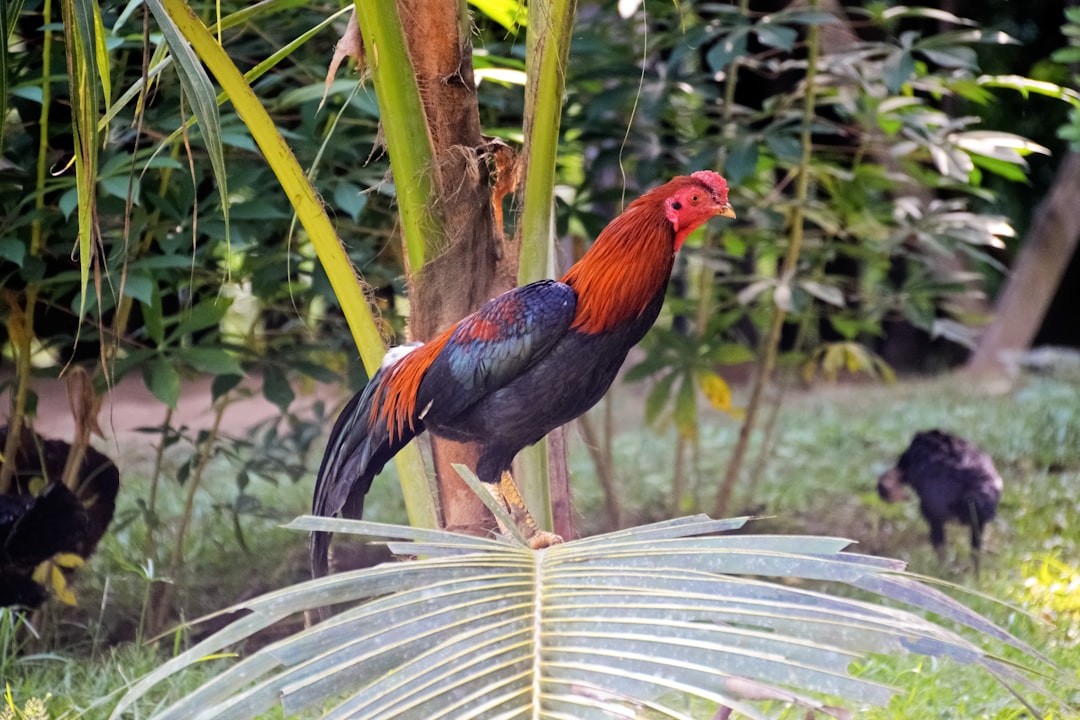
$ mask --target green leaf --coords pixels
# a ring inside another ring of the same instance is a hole
[[[930,60],[945,68],[978,69],[978,57],[972,48],[961,46],[932,49],[923,47],[918,50]]]
[[[519,0],[469,0],[469,4],[510,32],[514,32],[519,28],[527,25],[527,6]]]
[[[692,439],[697,437],[697,423],[696,386],[693,375],[688,373],[683,375],[676,397],[674,409],[674,417],[676,428],[681,436]]]
[[[841,335],[848,340],[854,339],[858,334],[862,327],[862,323],[855,319],[849,319],[836,316],[829,316],[830,325]]]
[[[1068,47],[1053,51],[1051,58],[1056,62],[1064,64],[1072,64],[1080,62],[1080,47]]]
[[[666,356],[659,352],[650,352],[642,361],[628,369],[623,376],[624,382],[632,383],[641,381],[651,376],[668,364],[668,360]]]
[[[721,72],[727,70],[728,66],[733,60],[746,54],[748,28],[739,28],[729,34],[710,48],[706,55],[706,60],[710,69],[714,72]]]
[[[680,376],[677,372],[671,371],[656,382],[650,390],[646,398],[645,411],[646,423],[654,424],[667,404],[675,381]]]
[[[798,284],[801,288],[811,295],[831,305],[838,307],[844,307],[846,304],[843,291],[837,287],[809,280],[801,280]]]
[[[792,50],[798,37],[798,32],[794,29],[783,25],[770,23],[764,21],[754,26],[754,32],[762,44],[766,46],[787,50]]]
[[[143,323],[149,337],[158,347],[164,344],[165,325],[162,306],[162,299],[159,287],[155,283],[151,289],[150,299],[149,303],[142,303]]]
[[[729,232],[724,234],[722,242],[725,252],[737,258],[741,258],[745,256],[748,245],[746,241],[734,234]]]
[[[244,370],[234,356],[228,352],[219,348],[190,346],[192,347],[180,347],[175,353],[175,357],[198,371],[216,375],[227,375],[244,376]]]
[[[266,399],[278,407],[282,412],[286,412],[289,406],[295,397],[295,393],[292,389],[285,374],[281,368],[275,365],[265,365],[263,372],[263,393]]]
[[[334,190],[334,203],[337,208],[348,215],[354,222],[358,222],[361,213],[366,205],[367,197],[359,186],[348,182],[339,182]]]
[[[890,92],[898,93],[914,74],[915,62],[913,56],[908,50],[894,52],[885,62],[882,67],[883,77]]]
[[[189,311],[182,312],[180,322],[170,335],[170,339],[174,339],[209,328],[218,326],[232,302],[231,298],[219,296],[211,299],[204,300],[198,303]]]
[[[724,172],[732,186],[737,186],[746,178],[750,177],[755,173],[758,159],[758,149],[756,141],[752,135],[741,135],[728,152],[724,165]]]
[[[171,359],[163,355],[157,354],[148,366],[144,366],[144,380],[147,386],[156,398],[170,408],[175,409],[181,391],[181,378]]]
[[[219,375],[214,378],[211,384],[211,389],[212,403],[216,403],[219,399],[236,387],[243,379],[242,375],[232,374],[234,375]]]
[[[1006,161],[972,153],[971,158],[975,165],[996,175],[1015,182],[1026,182],[1028,178],[1025,168],[1012,162]]]
[[[924,18],[936,20],[940,22],[971,26],[978,24],[974,21],[940,9],[927,7],[895,6],[883,11],[881,15],[883,19],[892,20],[906,18]]]
[[[744,345],[732,343],[728,343],[717,346],[714,350],[710,352],[710,358],[718,364],[725,365],[731,365],[752,362],[756,356],[752,349]]]
[[[152,278],[147,275],[136,273],[129,273],[123,281],[123,295],[131,298],[145,304],[152,304],[152,299],[156,286]]]
[[[335,372],[323,365],[315,363],[303,361],[296,361],[290,364],[293,369],[319,382],[328,383],[337,383],[341,381],[341,377]]]
[[[26,244],[20,240],[11,238],[2,238],[0,241],[0,258],[13,263],[21,268],[26,256]]]
[[[99,134],[98,126],[100,102],[103,90],[101,73],[107,73],[108,63],[103,67],[99,66],[101,45],[99,35],[101,25],[99,8],[94,0],[69,0],[61,3],[69,72],[68,78],[75,152],[74,158],[78,203],[78,241],[82,305],[76,310],[79,317],[84,316],[95,227],[96,205],[96,180],[98,176]]]
[[[782,11],[771,16],[773,22],[778,23],[785,23],[809,25],[833,25],[842,24],[841,20],[835,15],[828,12],[798,9]]]
[[[781,160],[794,163],[800,161],[802,154],[802,146],[798,138],[782,129],[772,128],[765,132],[764,137],[765,143],[775,156]]]

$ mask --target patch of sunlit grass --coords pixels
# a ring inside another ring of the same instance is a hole
[[[1042,617],[1063,631],[1068,639],[1074,642],[1080,641],[1080,568],[1053,556],[1043,556],[1024,563],[1022,571],[1024,579],[1018,598],[1030,611]]]

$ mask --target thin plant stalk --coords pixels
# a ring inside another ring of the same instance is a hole
[[[203,441],[197,449],[198,457],[196,467],[187,482],[187,492],[179,526],[176,531],[174,549],[170,564],[169,577],[172,581],[165,585],[162,594],[158,599],[153,627],[155,631],[163,627],[175,593],[175,587],[179,573],[185,564],[184,549],[187,533],[193,515],[195,498],[200,486],[205,469],[211,457],[218,438],[222,419],[225,411],[229,404],[229,398],[226,394],[216,404],[212,426]]]
[[[751,472],[743,498],[744,506],[750,506],[754,503],[761,480],[767,467],[776,438],[776,432],[779,422],[780,412],[785,397],[793,382],[793,377],[789,372],[780,380],[775,397],[770,405],[769,414],[765,424],[761,443],[756,460]],[[793,342],[793,352],[797,354],[801,351],[805,343],[812,315],[807,313],[802,318],[799,324],[796,336]]]
[[[42,11],[42,44],[41,103],[36,174],[35,179],[35,216],[31,224],[30,256],[40,256],[44,243],[43,227],[40,218],[45,207],[45,186],[47,179],[49,140],[49,117],[51,106],[51,49],[53,44],[52,17],[52,0],[44,0]],[[32,340],[34,336],[34,317],[38,294],[38,285],[32,282],[25,288],[20,337],[12,337],[12,345],[16,355],[16,369],[11,411],[8,420],[8,431],[2,457],[14,459],[20,441],[31,383],[31,362]],[[0,466],[0,494],[8,492],[16,468],[14,462],[2,462]],[[12,296],[8,301],[14,304],[19,301]]]
[[[144,556],[152,560],[158,560],[158,555],[155,534],[157,525],[156,510],[156,504],[163,467],[165,450],[173,416],[175,411],[173,407],[167,407],[161,430],[161,438],[155,450],[154,463],[150,481],[150,486],[147,504],[147,528],[144,546]]]
[[[608,423],[603,421],[605,431],[602,436],[598,433],[591,412],[578,417],[577,424],[581,430],[585,446],[592,460],[600,486],[605,498],[606,515],[608,520],[607,529],[616,530],[622,528],[622,505],[615,484],[615,475],[614,468],[606,449],[608,434]],[[606,417],[610,400],[604,399],[602,413]]]
[[[819,53],[819,25],[810,24],[807,31],[807,65],[802,120],[801,146],[802,150],[795,187],[795,195],[791,217],[789,242],[780,271],[780,283],[793,283],[803,239],[803,221],[809,189],[811,150],[811,130],[815,112],[817,62]],[[765,388],[770,382],[778,351],[785,314],[781,306],[774,303],[773,317],[758,364],[754,382],[743,423],[717,498],[714,512],[717,517],[725,516],[749,446],[749,442],[763,401]],[[811,0],[809,7],[816,10],[816,0]]]

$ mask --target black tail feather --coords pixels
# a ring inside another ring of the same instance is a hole
[[[19,512],[3,514],[12,522],[4,524],[0,539],[0,565],[7,569],[18,568],[23,571],[30,571],[37,565],[59,552],[74,552],[86,532],[88,523],[86,510],[73,493],[62,484],[54,483],[39,496],[24,498],[7,495],[1,497],[7,505],[18,503]]]
[[[424,429],[420,421],[404,429],[401,437],[390,438],[387,426],[383,418],[374,416],[373,409],[381,397],[380,387],[386,376],[381,368],[362,392],[355,395],[346,405],[339,416],[330,435],[315,485],[312,508],[313,514],[323,516],[338,516],[361,520],[365,498],[374,478],[397,452]],[[329,550],[332,533],[312,532],[310,542],[310,561],[313,578],[327,575],[329,567]]]

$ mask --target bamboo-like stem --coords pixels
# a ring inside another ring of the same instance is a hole
[[[549,276],[553,271],[551,259],[555,237],[553,199],[567,61],[577,0],[540,0],[531,4],[526,46],[527,79],[525,93],[524,135],[525,139],[522,154],[524,173],[523,207],[518,226],[518,234],[521,240],[518,280],[522,285]]]
[[[524,141],[521,162],[524,171],[523,210],[518,222],[519,254],[518,281],[521,285],[554,275],[553,255],[555,236],[553,199],[567,61],[577,0],[539,0],[530,5],[530,20],[527,31],[526,50],[527,79],[525,92]],[[551,530],[554,524],[549,476],[549,446],[544,440],[520,452],[516,463],[518,483],[524,498],[538,524],[544,529]],[[566,465],[564,455],[553,460]]]
[[[791,216],[789,241],[780,272],[780,282],[793,283],[802,244],[805,207],[808,198],[812,141],[811,130],[815,115],[817,62],[819,53],[819,25],[810,24],[807,33],[807,66],[803,107],[801,140],[802,150],[796,181],[794,202]],[[721,518],[727,513],[729,502],[749,445],[749,441],[764,397],[764,390],[770,381],[778,350],[785,314],[783,308],[774,303],[774,313],[758,364],[745,418],[718,494],[714,514]],[[817,0],[809,0],[810,10],[816,9]]]
[[[368,374],[374,374],[381,362],[385,349],[366,296],[330,220],[306,175],[268,113],[238,69],[204,25],[183,0],[161,0],[166,12],[229,96],[275,174],[312,242],[343,310]],[[419,449],[413,443],[394,456],[411,525],[431,528],[438,527],[438,514],[429,487]]]
[[[392,120],[381,125],[389,152],[410,275],[418,273],[424,264],[426,247],[430,237],[442,237],[444,232],[430,204],[433,192],[434,149],[413,67],[408,50],[396,1],[376,3],[353,0],[365,48],[381,116]]]
[[[4,462],[0,463],[0,494],[8,492],[16,467],[15,459],[22,433],[31,383],[31,352],[34,333],[34,317],[38,294],[37,282],[29,282],[24,292],[22,332],[20,337],[12,339],[12,347],[16,354],[15,386],[13,392],[6,439],[3,450]],[[43,34],[42,39],[41,105],[39,125],[37,164],[35,178],[35,216],[31,223],[30,255],[35,257],[41,254],[44,243],[43,227],[40,219],[45,206],[45,185],[47,178],[49,139],[49,118],[51,103],[51,54],[53,34],[50,29],[52,21],[52,0],[45,0],[42,9]],[[18,299],[11,297],[10,302],[17,303]]]

